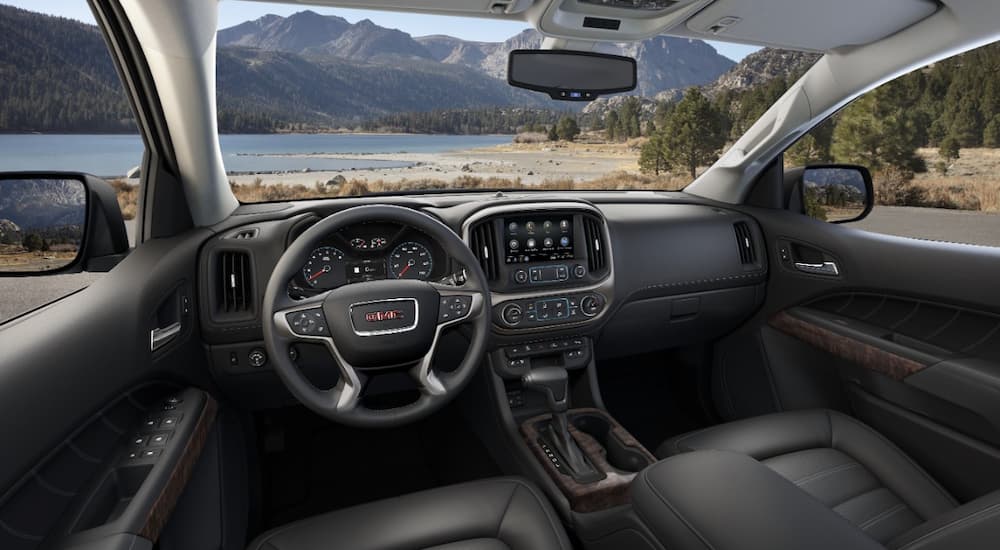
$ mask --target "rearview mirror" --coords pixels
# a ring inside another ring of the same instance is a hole
[[[843,165],[818,165],[803,168],[800,183],[802,205],[804,213],[814,218],[832,223],[843,223],[861,220],[869,214],[874,204],[874,194],[871,174],[868,169],[859,166]]]
[[[592,101],[602,95],[632,91],[637,85],[637,63],[633,58],[591,52],[556,50],[514,50],[509,54],[508,73],[508,83],[512,86],[547,93],[555,100],[578,101]]]
[[[80,271],[105,271],[114,265],[128,249],[128,240],[115,192],[107,182],[81,174],[51,173],[0,173],[0,276],[33,275]]]

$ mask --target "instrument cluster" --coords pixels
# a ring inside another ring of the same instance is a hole
[[[450,272],[449,260],[440,246],[426,235],[412,228],[393,223],[371,222],[347,227],[329,236],[312,251],[291,286],[301,294],[310,294],[336,288],[346,284],[385,279],[402,279],[435,280],[440,279]]]

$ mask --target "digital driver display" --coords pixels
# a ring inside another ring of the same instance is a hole
[[[513,217],[504,219],[505,260],[507,264],[529,263],[569,259],[574,258],[573,228],[572,217],[568,215],[543,215],[532,217]]]

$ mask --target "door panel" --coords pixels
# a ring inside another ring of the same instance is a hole
[[[58,526],[66,523],[75,498],[100,477],[141,410],[149,405],[148,396],[135,388],[162,388],[153,381],[172,380],[171,387],[186,386],[209,387],[203,351],[192,335],[197,333],[197,316],[175,309],[195,279],[195,261],[198,247],[209,233],[201,230],[177,238],[147,241],[116,267],[86,289],[35,312],[0,326],[0,429],[5,441],[0,457],[0,516],[4,532],[22,535],[0,542],[0,548],[35,548]],[[151,348],[151,332],[167,321],[182,325],[172,338],[154,352]],[[117,487],[93,492],[112,500],[127,492],[129,472],[123,472]],[[101,524],[101,517],[77,518],[76,528]],[[26,518],[10,517],[7,512],[32,515]]]
[[[1000,249],[916,240],[869,233],[847,227],[828,224],[786,211],[748,208],[761,225],[769,246],[770,277],[765,305],[745,331],[757,337],[757,346],[746,345],[747,335],[737,335],[720,343],[717,356],[740,358],[716,363],[716,377],[755,376],[767,382],[755,388],[729,384],[715,400],[747,404],[728,411],[730,418],[789,408],[828,407],[849,410],[874,426],[914,456],[961,499],[970,499],[1000,487],[1000,420],[1000,322],[1000,294],[995,289],[1000,276]],[[836,274],[801,268],[800,263],[819,265],[829,262],[836,265]],[[759,359],[746,360],[749,353]]]

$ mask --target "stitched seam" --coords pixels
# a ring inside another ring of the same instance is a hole
[[[825,469],[803,477],[792,482],[798,486],[802,486],[824,478],[837,473],[852,469],[861,468],[861,465],[856,462],[850,462]]]
[[[926,472],[908,455],[903,452],[894,444],[880,433],[850,417],[841,414],[845,420],[856,424],[873,435],[879,440],[900,456],[943,497],[954,507],[958,505],[955,499],[948,493]],[[833,433],[832,424],[832,420],[833,414],[840,414],[836,413],[828,412],[828,416],[831,426],[831,442]],[[872,475],[876,477],[887,488],[889,488],[887,484],[872,472]]]
[[[894,496],[897,496],[883,486],[879,486],[878,488],[866,490],[862,492],[849,497],[829,507],[835,510],[848,503],[877,491],[881,490],[885,490]]]
[[[42,541],[44,537],[21,532],[8,525],[5,521],[0,520],[0,528],[14,536],[20,539],[38,542]]]
[[[550,509],[546,502],[537,492],[534,486],[526,483],[518,479],[513,478],[509,480],[527,489],[536,500],[545,514],[550,526],[553,530],[553,533],[559,542],[561,547],[565,549],[563,537],[558,536],[563,532],[561,522],[557,522],[552,518]]]
[[[900,512],[908,508],[907,504],[901,503],[880,513],[859,525],[862,530],[866,530],[871,527]]]
[[[643,482],[647,487],[664,505],[678,520],[708,548],[714,550],[714,546],[685,518],[672,506],[666,497],[662,495],[655,485],[653,485],[649,479],[648,473],[651,468],[643,470],[641,476]]]
[[[506,503],[500,515],[497,523],[496,532],[494,538],[501,540],[500,533],[503,524],[511,504],[518,489],[518,486],[515,484],[509,495]]]
[[[986,519],[1000,511],[1000,504],[994,504],[971,515],[956,519],[935,529],[934,530],[919,537],[896,550],[905,550],[927,540],[937,537],[953,527],[966,523],[976,523],[982,520]]]

